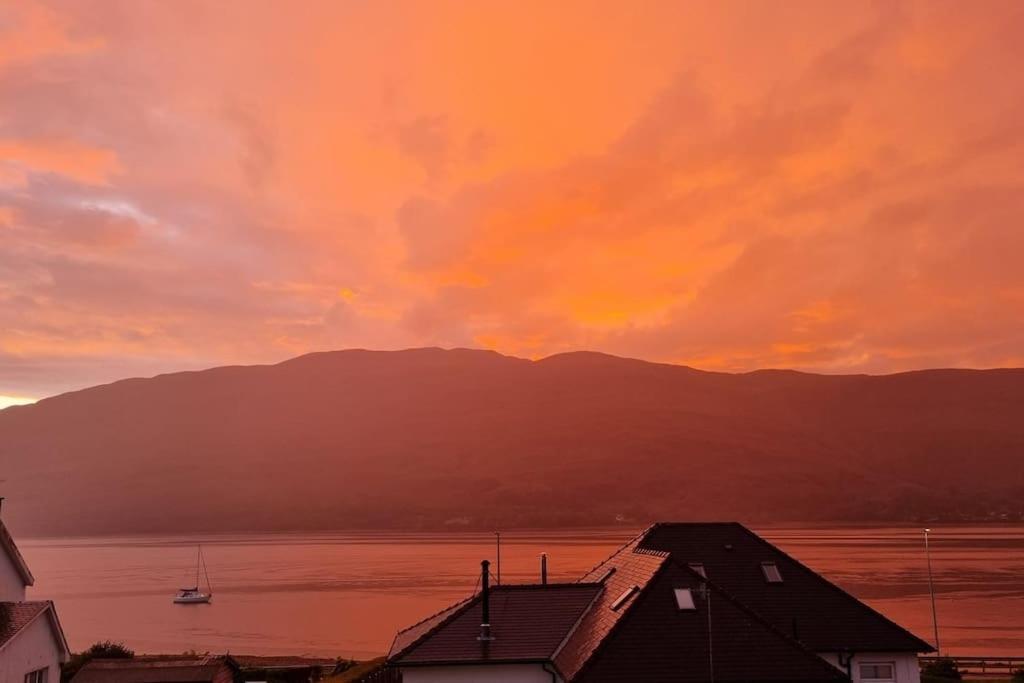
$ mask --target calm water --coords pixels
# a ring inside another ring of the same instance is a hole
[[[73,649],[106,639],[122,641],[140,652],[223,651],[252,654],[310,654],[364,658],[386,652],[396,629],[422,618],[474,590],[480,558],[494,559],[494,536],[487,534],[334,534],[243,535],[201,537],[216,597],[212,605],[180,606],[170,603],[175,588],[194,581],[195,538],[145,537],[24,540],[19,544],[37,578],[33,596],[54,599]],[[1024,655],[1024,526],[937,527],[931,540],[943,648],[953,653]],[[929,640],[932,632],[924,555],[919,530],[904,528],[775,528],[757,529],[767,538],[893,619]],[[623,530],[506,533],[502,537],[502,578],[504,582],[536,581],[539,553],[547,551],[551,580],[573,580],[620,545],[633,532]]]

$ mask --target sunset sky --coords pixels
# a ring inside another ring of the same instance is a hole
[[[826,372],[889,372],[929,366],[1024,366],[1024,2],[1004,2],[412,2],[32,2],[0,2],[0,405],[123,377],[230,363],[274,362],[308,351],[352,347],[471,346],[531,357],[585,348],[718,370],[789,367]]]

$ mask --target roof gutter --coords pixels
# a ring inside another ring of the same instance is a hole
[[[557,671],[548,668],[548,663],[544,662],[541,667],[543,671],[550,674],[552,683],[559,683],[559,679]]]
[[[857,653],[849,650],[845,652],[841,651],[837,653],[838,662],[845,667],[848,678],[852,681],[853,680],[852,669],[852,662]]]

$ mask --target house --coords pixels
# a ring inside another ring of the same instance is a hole
[[[400,671],[404,683],[447,681],[500,681],[510,683],[601,683],[615,681],[771,682],[853,681],[857,683],[919,683],[916,653],[932,651],[930,646],[737,523],[711,524],[655,524],[574,583],[490,587],[486,562],[481,575],[481,592],[398,633],[388,656],[389,666]]]
[[[26,601],[26,588],[34,584],[34,578],[5,525],[0,518],[0,681],[15,683],[60,683],[60,665],[67,661],[70,655],[67,643],[52,601]]]
[[[229,655],[239,670],[243,681],[257,681],[269,683],[314,683],[341,670],[343,662],[333,659],[286,656],[265,656]]]
[[[71,683],[238,683],[242,679],[236,664],[227,656],[191,655],[140,655],[127,659],[94,659],[81,668],[72,679]]]

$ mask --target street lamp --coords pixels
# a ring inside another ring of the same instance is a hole
[[[935,596],[930,556],[929,539],[930,528],[924,528],[924,540],[926,555],[929,588],[933,621],[933,627],[936,650],[937,654],[941,654],[936,612]]]

